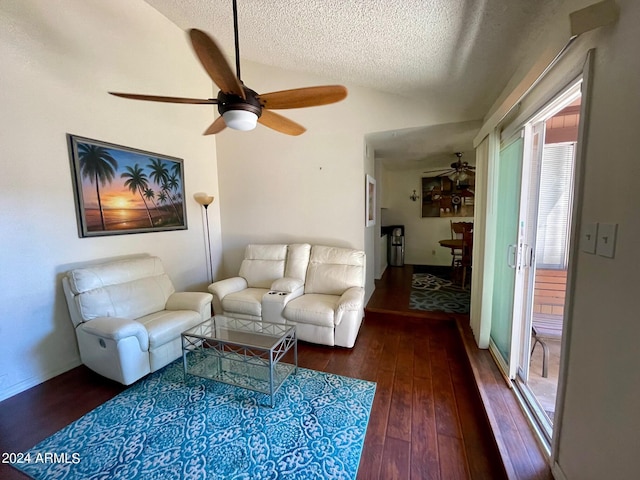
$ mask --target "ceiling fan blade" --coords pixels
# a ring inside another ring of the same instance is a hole
[[[188,32],[195,52],[204,68],[215,84],[219,87],[222,92],[239,96],[244,99],[246,98],[244,90],[240,82],[229,66],[224,56],[213,39],[204,32],[197,29],[192,29]]]
[[[129,99],[151,101],[171,103],[192,104],[216,104],[219,102],[215,99],[200,99],[177,97],[158,96],[152,95],[134,94],[115,92],[108,92],[109,94],[120,97]]]
[[[204,135],[209,135],[218,133],[224,129],[226,128],[226,124],[222,116],[219,116],[207,129],[203,134]]]
[[[285,134],[296,136],[305,132],[306,128],[293,121],[288,119],[285,117],[265,109],[262,111],[262,115],[259,117],[258,122],[265,126]]]
[[[343,100],[347,95],[347,90],[344,86],[338,85],[322,86],[310,87],[280,91],[258,95],[258,99],[263,107],[269,109],[287,109],[308,107],[324,105],[334,103]]]

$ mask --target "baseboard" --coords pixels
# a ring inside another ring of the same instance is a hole
[[[381,280],[386,270],[387,270],[388,264],[386,264],[380,268],[379,276],[375,276],[374,280]]]
[[[558,464],[557,462],[554,462],[552,466],[552,473],[554,477],[555,480],[567,480],[567,478],[561,468]]]
[[[453,314],[442,312],[413,311],[400,311],[392,309],[373,307],[365,307],[365,319],[367,314],[390,314],[396,316],[421,319],[425,320],[444,321],[450,322],[455,318],[455,314]]]
[[[62,367],[52,371],[45,372],[41,375],[32,377],[15,384],[0,392],[0,402],[40,384],[72,369],[81,365],[81,360],[76,359]]]

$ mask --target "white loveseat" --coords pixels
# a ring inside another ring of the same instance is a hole
[[[215,282],[208,287],[213,296],[214,313],[232,317],[296,324],[298,339],[314,343],[351,348],[355,343],[364,313],[365,253],[359,250],[318,245],[301,244],[247,245],[238,276]]]
[[[155,371],[181,356],[181,332],[209,318],[211,314],[211,294],[202,292],[176,292],[159,258],[150,256],[127,258],[75,269],[67,272],[62,279],[64,291],[71,318],[75,328],[81,359],[85,365],[100,374],[125,385],[129,385],[150,372]]]

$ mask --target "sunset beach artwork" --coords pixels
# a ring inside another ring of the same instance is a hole
[[[186,210],[184,204],[184,183],[183,160],[68,134],[68,138],[75,192],[79,236],[83,237],[187,229]]]

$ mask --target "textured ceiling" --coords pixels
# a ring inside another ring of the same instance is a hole
[[[543,31],[546,19],[563,0],[242,0],[238,0],[239,31],[241,58],[286,69],[317,74],[340,83],[360,85],[422,101],[443,118],[456,118],[462,120],[482,119],[515,71],[519,59],[535,37]],[[234,48],[232,0],[145,0],[182,29],[198,28],[209,32],[227,55],[232,66]],[[415,150],[420,146],[395,142],[399,151],[385,154],[401,162],[402,151],[411,150],[411,161],[415,160]],[[425,158],[435,153],[424,150],[423,141],[423,150],[419,156]],[[419,135],[404,135],[408,141]]]

